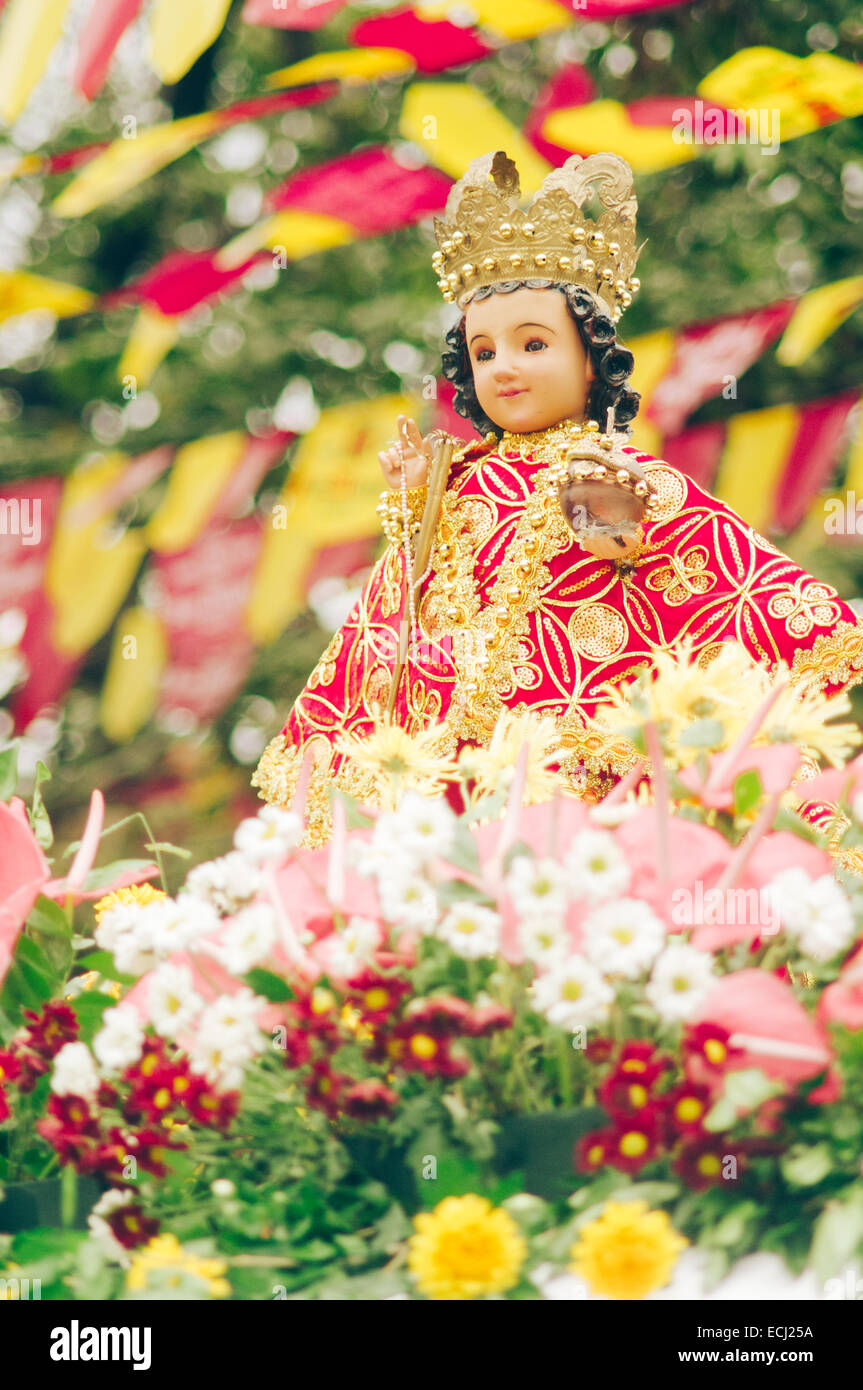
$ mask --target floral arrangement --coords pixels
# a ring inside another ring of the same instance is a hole
[[[44,999],[17,1020],[10,1009],[0,1067],[8,1133],[19,1135],[34,1105],[41,1150],[70,1183],[96,1176],[107,1187],[77,1238],[57,1258],[58,1290],[104,1288],[103,1296],[425,1298],[728,1297],[753,1284],[819,1297],[863,1258],[863,1120],[854,1099],[863,1083],[863,893],[856,861],[863,838],[863,759],[848,761],[860,738],[846,699],[788,687],[787,671],[770,678],[731,643],[703,670],[684,647],[607,704],[599,736],[630,751],[630,773],[596,805],[568,794],[548,721],[506,715],[487,750],[466,750],[456,763],[386,724],[352,752],[377,780],[378,811],[335,795],[331,844],[306,850],[300,814],[268,806],[238,826],[231,853],[191,870],[176,897],[147,883],[118,885],[96,901],[92,937],[73,938],[72,999]],[[19,972],[40,919],[30,916],[10,958]],[[797,814],[803,796],[823,807],[817,826]],[[462,812],[441,790],[461,788]]]

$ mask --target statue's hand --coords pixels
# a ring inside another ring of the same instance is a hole
[[[400,486],[402,460],[404,464],[407,488],[425,485],[428,481],[429,468],[432,461],[432,444],[422,436],[415,422],[403,415],[398,416],[398,427],[401,449],[396,444],[378,453],[381,467],[388,486],[395,488]]]

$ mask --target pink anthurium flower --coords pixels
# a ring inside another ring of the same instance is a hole
[[[104,821],[105,804],[101,791],[93,790],[88,816],[81,842],[68,874],[61,878],[52,879],[48,862],[29,823],[25,803],[18,797],[7,803],[0,803],[0,984],[6,976],[19,932],[40,894],[59,902],[99,898],[116,889],[151,878],[159,872],[156,863],[119,873],[113,881],[96,889],[85,890],[84,884],[97,854]]]
[[[769,1076],[794,1084],[816,1076],[831,1064],[832,1054],[824,1029],[813,1020],[795,996],[791,987],[767,970],[745,969],[719,978],[703,1002],[694,1021],[718,1024],[729,1031],[731,1047],[741,1050],[728,1065],[733,1069],[758,1067]]]
[[[657,806],[645,806],[615,830],[615,837],[632,871],[630,892],[647,902],[672,930],[686,930],[694,924],[689,908],[696,909],[699,892],[704,892],[716,885],[734,850],[719,832],[707,826],[677,816],[671,821],[672,831],[666,842],[668,876],[659,860],[659,837],[657,821],[665,813]]]
[[[837,802],[841,799],[850,800],[863,788],[863,752],[859,756],[841,768],[827,769],[801,784],[799,788],[806,802]]]
[[[844,965],[836,981],[826,987],[820,997],[817,1013],[819,1022],[826,1026],[831,1023],[838,1023],[854,1031],[863,1029],[863,946],[860,946]]]
[[[679,780],[696,795],[704,806],[719,810],[730,810],[734,803],[734,783],[739,775],[753,770],[759,773],[764,795],[783,792],[788,788],[801,763],[801,754],[796,747],[786,744],[778,744],[767,747],[750,747],[740,754],[732,765],[725,762],[726,754],[715,755],[709,760],[707,778],[702,780],[696,766],[692,765],[679,773]],[[810,783],[806,783],[806,799],[810,800],[809,791]]]

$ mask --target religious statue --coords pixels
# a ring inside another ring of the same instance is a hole
[[[597,758],[590,724],[608,692],[651,666],[653,654],[687,638],[700,664],[710,663],[724,641],[737,641],[768,671],[785,661],[792,676],[832,695],[863,679],[863,627],[833,587],[810,576],[724,504],[681,472],[627,443],[640,398],[628,385],[635,359],[616,339],[619,318],[637,292],[636,202],[630,166],[612,154],[572,157],[549,175],[524,209],[516,166],[501,150],[474,160],[450,193],[443,218],[435,220],[437,285],[462,314],[446,336],[443,371],[454,387],[454,407],[483,437],[470,443],[421,434],[414,421],[399,417],[400,441],[379,456],[387,485],[378,510],[389,541],[350,616],[327,646],[279,735],[268,745],[253,779],[267,801],[290,805],[305,755],[315,760],[305,793],[308,844],[325,844],[331,830],[330,786],[364,797],[371,787],[363,767],[337,748],[344,735],[363,737],[387,719],[412,734],[433,731],[439,751],[453,757],[470,744],[487,746],[503,711],[554,716],[560,738],[560,769],[572,794],[593,801],[607,794],[632,761]],[[600,210],[595,220],[586,210],[593,197]]]

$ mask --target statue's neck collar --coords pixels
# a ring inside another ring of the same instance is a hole
[[[525,447],[529,449],[542,446],[560,446],[578,437],[584,431],[584,422],[569,417],[553,425],[542,430],[525,433],[504,431],[498,446],[502,452],[521,452]]]

